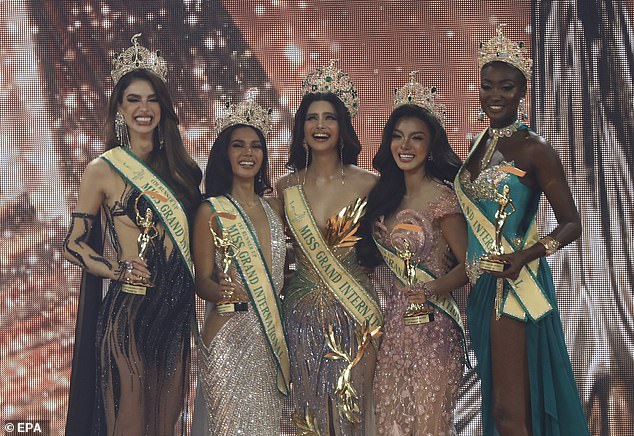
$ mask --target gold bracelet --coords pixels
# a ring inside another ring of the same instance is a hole
[[[546,252],[546,256],[549,256],[555,253],[560,247],[560,242],[554,238],[550,236],[546,236],[538,240],[545,248]]]

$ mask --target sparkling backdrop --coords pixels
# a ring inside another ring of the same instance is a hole
[[[115,0],[0,0],[0,380],[0,415],[3,419],[22,418],[51,419],[54,435],[63,433],[80,271],[63,261],[59,252],[84,166],[102,151],[101,133],[104,108],[112,86],[109,73],[112,54],[130,45],[130,36],[142,31],[141,44],[160,50],[170,66],[168,83],[177,108],[187,148],[203,168],[214,136],[212,124],[217,111],[227,100],[238,101],[249,87],[259,87],[259,101],[273,109],[274,133],[270,143],[273,180],[283,174],[293,113],[299,103],[301,78],[309,71],[335,57],[357,84],[362,102],[361,110],[354,122],[364,147],[360,164],[367,169],[379,142],[382,125],[390,112],[393,89],[406,82],[410,70],[417,70],[420,83],[437,86],[441,100],[448,108],[447,128],[452,146],[464,159],[471,135],[483,127],[476,120],[478,72],[475,58],[478,42],[490,37],[497,22],[507,23],[507,35],[532,44],[531,0],[509,2],[501,0],[462,2],[436,0],[423,2],[361,1],[323,1]],[[479,434],[477,385],[472,374],[468,374],[457,412],[458,431],[465,435]],[[589,354],[597,351],[578,342],[577,330],[567,328],[573,360],[576,374],[589,374],[581,384],[583,399],[587,401],[594,374]],[[580,294],[566,291],[559,294],[563,315],[569,314],[567,307],[579,307]],[[586,335],[595,338],[612,333],[586,324]],[[577,173],[574,186],[576,198],[589,188]],[[555,265],[556,277],[569,277],[560,256]],[[602,283],[594,283],[594,295],[613,295]],[[618,323],[612,328],[631,341],[632,333]],[[626,408],[634,404],[634,393],[625,394]],[[564,324],[588,321],[570,316]],[[632,216],[632,197],[623,204]],[[621,236],[632,247],[632,234]]]

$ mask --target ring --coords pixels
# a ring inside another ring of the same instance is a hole
[[[126,267],[126,269],[130,274],[134,269],[134,265],[132,263],[128,263]]]
[[[130,283],[131,279],[130,281],[130,277],[125,277],[125,281],[126,283]]]

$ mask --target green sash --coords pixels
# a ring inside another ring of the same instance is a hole
[[[525,321],[528,317],[532,320],[539,320],[551,311],[552,307],[536,277],[536,272],[539,262],[538,258],[522,268],[517,279],[504,279],[510,284],[511,289],[502,302],[501,313]],[[460,181],[461,169],[455,179],[454,185],[456,194],[468,224],[471,230],[484,250],[488,247],[494,239],[495,231],[495,226],[477,204],[473,202],[463,190]],[[536,226],[534,218],[529,227],[521,247],[534,244],[538,239]],[[480,134],[464,164],[463,168],[477,148],[486,130]],[[512,245],[504,236],[502,241],[505,253],[510,253],[515,251]]]
[[[181,258],[186,265],[193,279],[193,264],[190,253],[188,220],[184,208],[177,199],[171,188],[164,183],[147,165],[128,149],[121,147],[116,147],[105,152],[100,156],[123,178],[140,192],[151,191],[162,195],[168,201],[162,201],[151,196],[147,196],[155,214],[166,229],[168,234]]]
[[[286,217],[290,228],[297,242],[324,283],[355,321],[360,325],[368,320],[370,327],[381,326],[383,322],[381,311],[377,303],[370,295],[356,280],[339,261],[327,245],[313,218],[305,199],[301,186],[297,185],[286,189],[284,193],[284,200]]]
[[[269,271],[260,248],[254,231],[249,225],[241,210],[228,197],[220,196],[207,199],[214,212],[225,212],[235,215],[235,219],[231,220],[218,216],[216,218],[224,236],[229,237],[239,250],[236,260],[236,267],[242,278],[251,301],[255,308],[277,366],[278,370],[277,381],[277,387],[284,395],[288,394],[290,378],[290,367],[289,356],[280,313],[279,302]]]

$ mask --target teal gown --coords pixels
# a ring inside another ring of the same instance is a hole
[[[536,279],[553,310],[536,319],[526,316],[526,343],[528,359],[532,428],[533,436],[550,436],[561,435],[580,436],[589,434],[567,351],[550,268],[545,258],[540,258],[536,273]],[[482,419],[484,435],[497,435],[493,414],[493,385],[491,365],[490,322],[496,295],[496,278],[478,269],[478,260],[484,251],[470,224],[468,230],[467,273],[473,287],[468,300],[467,313],[467,323],[470,333],[472,346],[477,358],[477,371],[481,379],[482,393]],[[499,204],[491,199],[491,182],[500,193],[505,184],[510,187],[510,196],[516,210],[505,222],[503,233],[516,250],[522,249],[525,238],[537,212],[541,191],[522,184],[518,176],[500,169],[503,165],[514,166],[513,162],[503,162],[499,165],[485,169],[473,182],[465,163],[457,178],[464,193],[492,223]],[[503,302],[508,296],[511,286],[505,279]],[[465,211],[468,220],[470,215]]]

